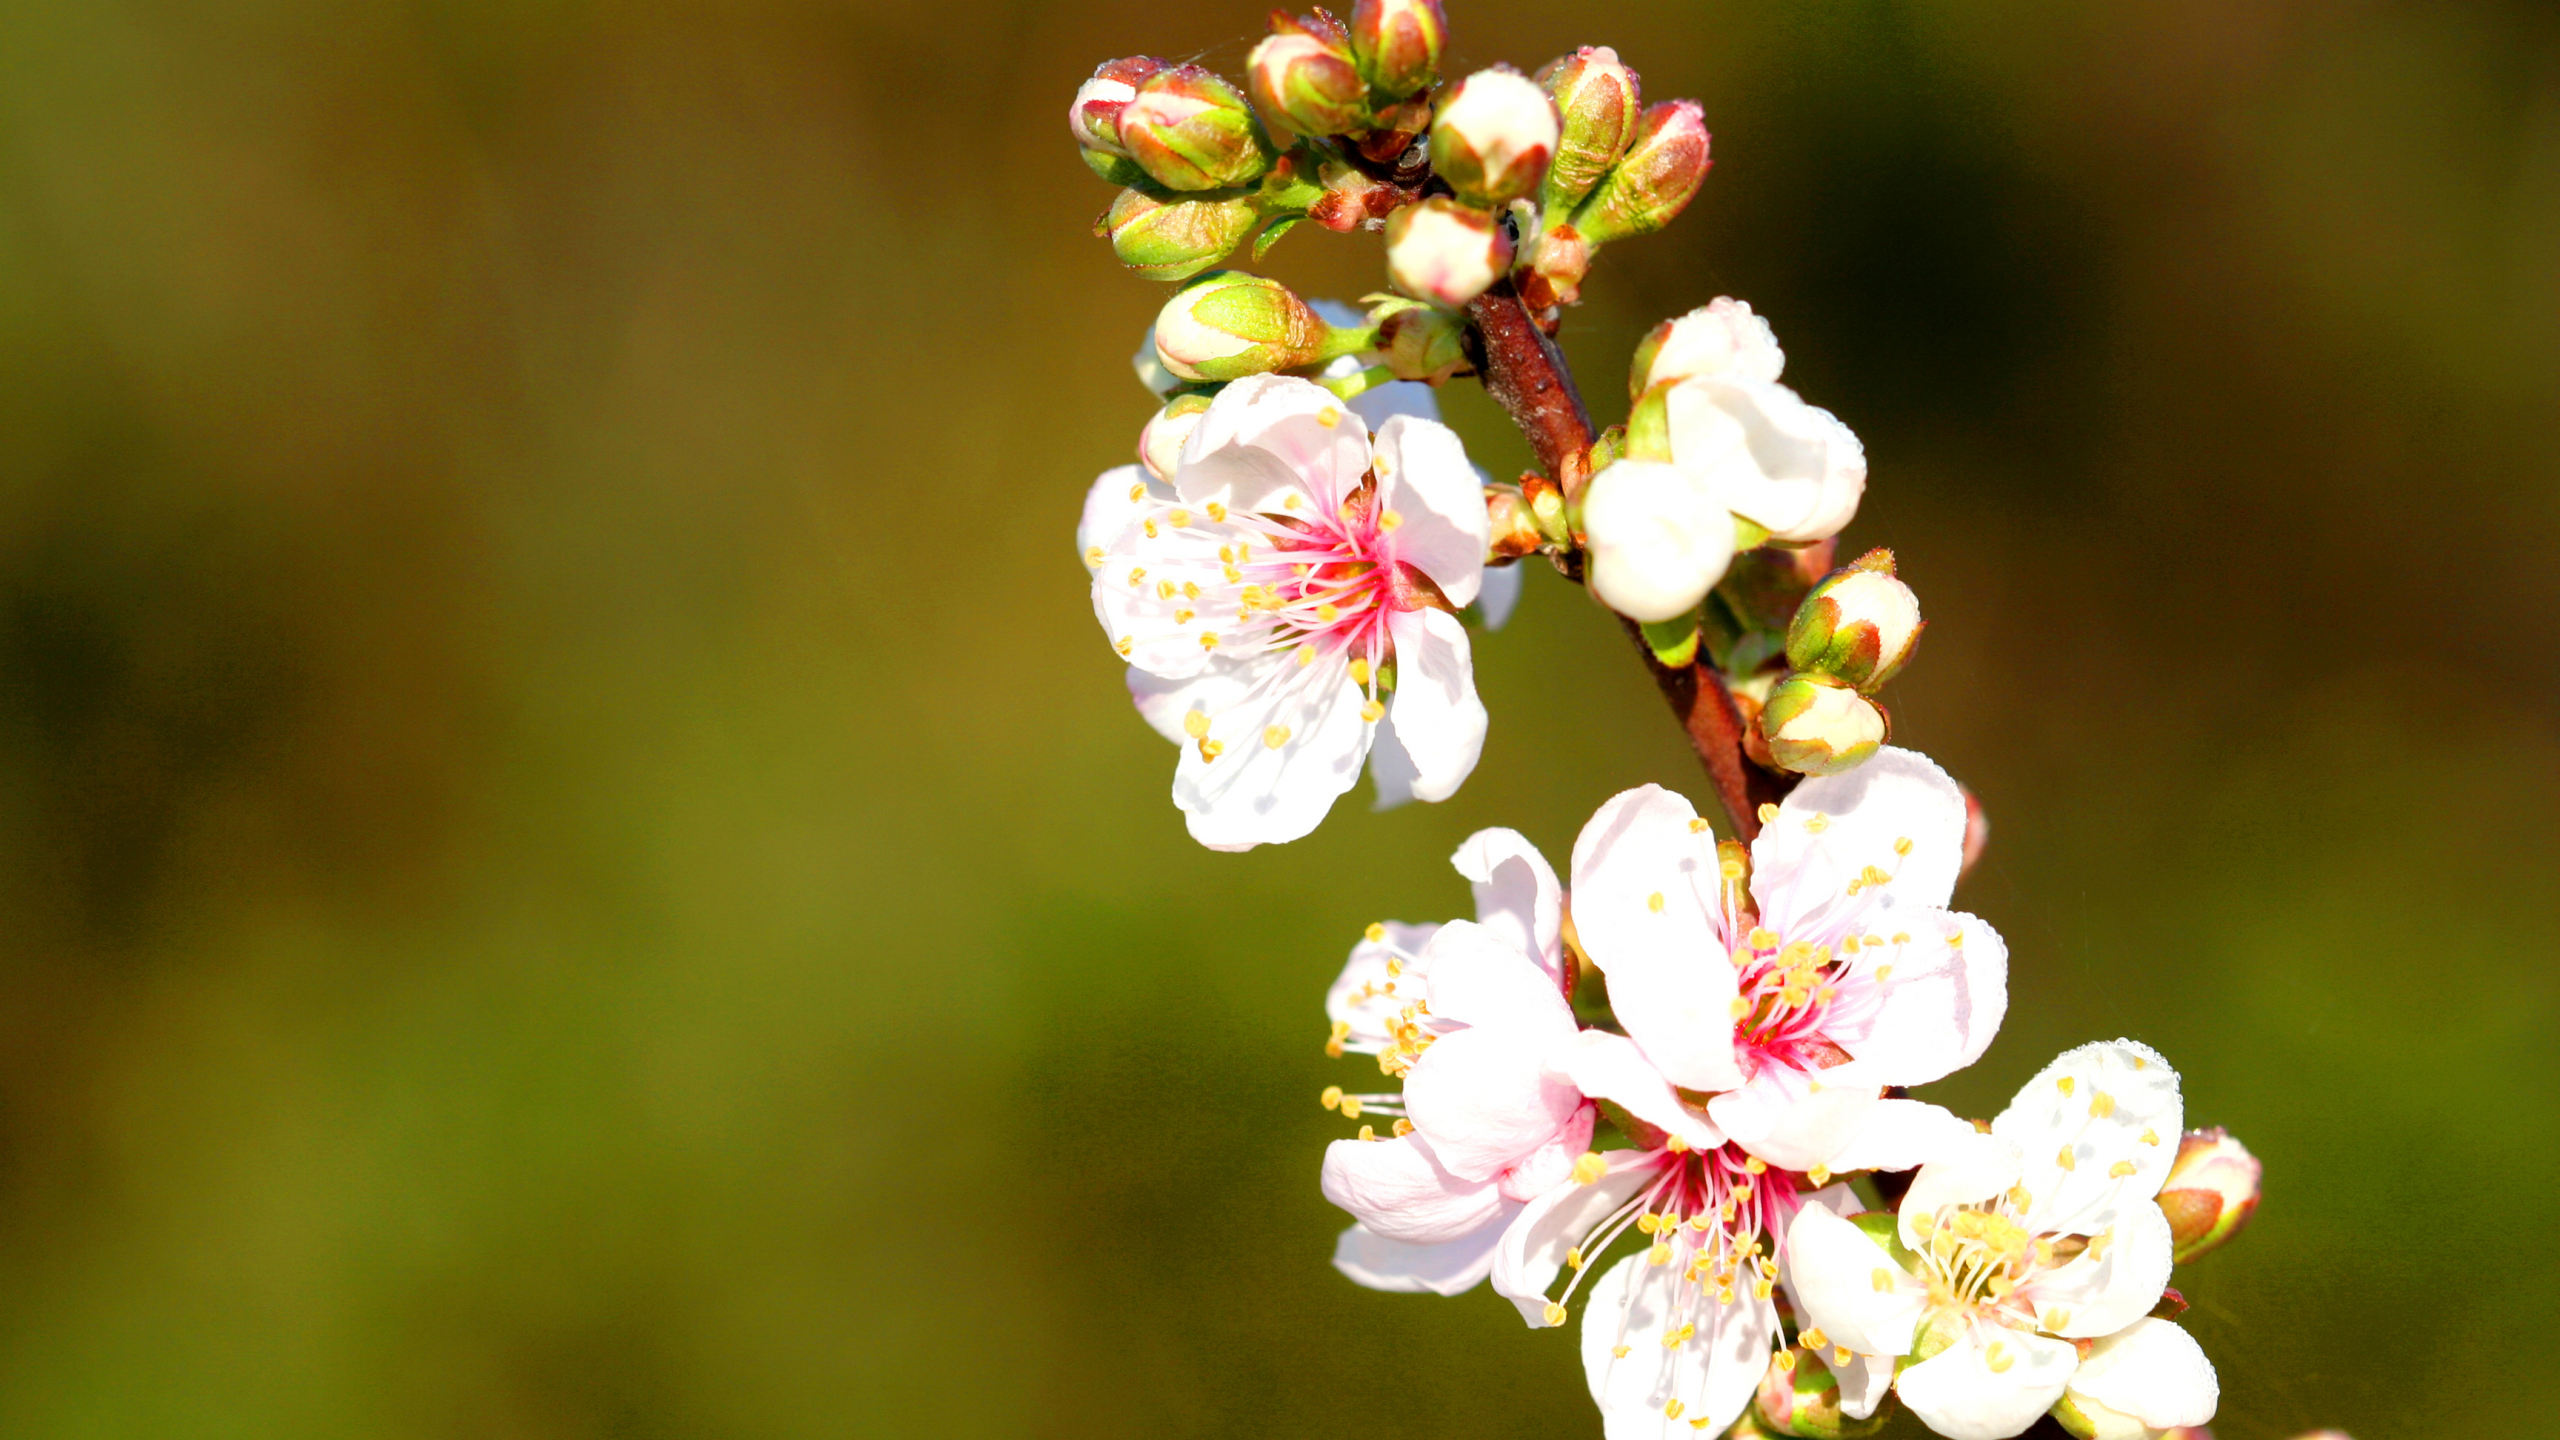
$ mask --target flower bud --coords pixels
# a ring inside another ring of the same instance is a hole
[[[1630,397],[1638,397],[1657,386],[1695,377],[1726,375],[1774,383],[1783,370],[1784,356],[1767,321],[1754,313],[1749,303],[1720,297],[1708,305],[1657,325],[1638,345],[1630,369]]]
[[[1117,115],[1117,133],[1121,146],[1158,184],[1175,191],[1198,191],[1249,184],[1268,168],[1274,152],[1246,100],[1231,84],[1202,66],[1184,65],[1161,70],[1143,79]]]
[[[1431,305],[1399,301],[1383,318],[1379,333],[1383,361],[1398,379],[1440,384],[1465,369],[1468,363],[1463,346],[1466,324],[1458,313]]]
[[[1966,821],[1962,839],[1959,881],[1978,864],[1987,847],[1990,830],[1987,811],[1978,798],[1969,788],[1959,783],[1959,790],[1964,800]]]
[[[1156,343],[1153,328],[1151,324],[1137,352],[1132,358],[1133,368],[1142,385],[1157,397],[1165,397],[1186,383],[1164,367]]]
[[[1635,134],[1642,106],[1639,77],[1620,61],[1613,48],[1586,47],[1545,67],[1538,76],[1559,112],[1560,133],[1543,190],[1542,204],[1551,223],[1562,223],[1626,151]]]
[[[1439,0],[1355,0],[1350,25],[1350,41],[1363,76],[1386,97],[1398,100],[1430,85],[1437,79],[1439,62],[1445,40],[1446,18]]]
[[[1547,229],[1531,238],[1526,254],[1527,270],[1520,282],[1523,302],[1535,311],[1578,300],[1579,282],[1587,275],[1593,251],[1573,226],[1566,224]]]
[[[1591,244],[1599,245],[1660,230],[1693,199],[1709,168],[1709,137],[1697,102],[1679,99],[1646,109],[1631,148],[1574,213],[1573,222]]]
[[[2263,1164],[2224,1130],[2218,1127],[2185,1134],[2157,1200],[2170,1222],[2176,1261],[2184,1262],[2221,1246],[2249,1221],[2258,1203]]]
[[[1659,461],[1626,458],[1594,475],[1583,497],[1582,524],[1588,551],[1587,582],[1595,595],[1617,612],[1642,622],[1670,621],[1692,611],[1723,576],[1734,553],[1733,517],[1723,501],[1694,471]]]
[[[1275,33],[1258,43],[1247,59],[1247,82],[1253,101],[1273,128],[1311,136],[1337,135],[1366,127],[1368,86],[1358,69],[1345,32],[1327,16],[1314,21],[1297,21],[1274,15]]]
[[[1451,186],[1461,200],[1487,210],[1534,193],[1543,181],[1560,132],[1556,106],[1536,83],[1507,67],[1496,67],[1467,76],[1441,97],[1430,130],[1430,152],[1434,173]]]
[[[1251,375],[1312,365],[1364,348],[1374,338],[1373,331],[1330,328],[1307,304],[1279,282],[1237,271],[1218,271],[1199,278],[1172,297],[1158,314],[1153,331],[1160,357],[1171,373],[1190,381],[1229,381]]]
[[[1119,156],[1128,155],[1118,136],[1118,121],[1123,108],[1135,95],[1137,85],[1167,66],[1165,61],[1138,55],[1106,62],[1078,90],[1070,107],[1069,128],[1079,146]]]
[[[1807,775],[1841,774],[1870,758],[1889,736],[1889,721],[1883,709],[1857,691],[1818,675],[1794,674],[1775,686],[1761,715],[1761,726],[1772,756],[1781,768]]]
[[[1119,261],[1148,280],[1184,280],[1216,264],[1245,240],[1260,217],[1250,195],[1234,194],[1168,198],[1134,187],[1122,191],[1096,227],[1097,234],[1108,238]]]
[[[1798,1343],[1781,1354],[1790,1362],[1782,1365],[1774,1356],[1763,1376],[1750,1413],[1767,1434],[1819,1440],[1852,1440],[1880,1432],[1891,1415],[1889,1408],[1863,1419],[1850,1418],[1842,1411],[1840,1385],[1831,1372],[1828,1355]]]
[[[1822,673],[1870,694],[1887,681],[1909,660],[1925,627],[1915,593],[1895,575],[1891,550],[1876,549],[1824,579],[1805,597],[1787,633],[1786,650],[1789,665],[1797,671]]]
[[[1514,248],[1508,234],[1494,216],[1444,197],[1436,197],[1397,210],[1389,216],[1386,229],[1388,267],[1392,283],[1407,294],[1453,308],[1461,307],[1498,281],[1509,267]]]
[[[1208,410],[1212,396],[1202,391],[1188,391],[1175,395],[1145,424],[1138,442],[1138,458],[1147,471],[1158,479],[1170,481],[1178,466],[1182,446]]]

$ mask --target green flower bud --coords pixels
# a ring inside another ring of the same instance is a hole
[[[1306,303],[1279,282],[1238,271],[1218,271],[1195,280],[1168,301],[1155,322],[1154,333],[1160,357],[1169,371],[1191,381],[1229,381],[1249,375],[1310,366],[1369,347],[1376,339],[1374,330],[1329,327]]]
[[[1753,1401],[1752,1415],[1769,1434],[1820,1440],[1850,1440],[1876,1434],[1884,1427],[1891,1413],[1883,1408],[1866,1419],[1851,1418],[1842,1412],[1840,1388],[1830,1368],[1828,1355],[1799,1343],[1773,1357]]]
[[[1430,151],[1434,173],[1454,190],[1461,201],[1489,211],[1535,192],[1543,180],[1560,132],[1555,105],[1536,83],[1505,66],[1470,74],[1441,96],[1430,130]]]
[[[1321,10],[1315,17],[1296,19],[1275,13],[1273,20],[1274,33],[1259,43],[1247,58],[1247,83],[1255,104],[1273,129],[1314,136],[1332,136],[1366,128],[1368,85],[1359,70],[1345,29]]]
[[[2219,1127],[2186,1133],[2157,1199],[2170,1221],[2176,1261],[2185,1262],[2221,1246],[2249,1221],[2258,1205],[2263,1164],[2238,1141]]]
[[[1406,294],[1452,308],[1461,307],[1491,287],[1509,268],[1513,253],[1511,238],[1493,215],[1445,197],[1434,197],[1392,212],[1386,226],[1388,268],[1393,283]]]
[[[1175,394],[1143,428],[1138,444],[1139,460],[1146,470],[1158,479],[1170,481],[1178,465],[1182,447],[1207,411],[1213,396],[1206,391],[1190,390]]]
[[[1895,675],[1914,651],[1924,627],[1915,593],[1895,576],[1891,551],[1879,548],[1825,578],[1810,591],[1798,609],[1786,636],[1787,663],[1796,671],[1821,673],[1870,694]]]
[[[1840,774],[1866,761],[1890,737],[1889,720],[1881,706],[1851,688],[1817,674],[1794,674],[1781,681],[1772,691],[1759,719],[1773,759],[1783,769],[1809,775]]]
[[[1115,156],[1128,155],[1117,134],[1120,114],[1140,83],[1166,67],[1166,62],[1153,57],[1135,56],[1106,62],[1079,88],[1070,108],[1069,129],[1079,146]]]
[[[1117,115],[1117,134],[1122,148],[1164,188],[1188,192],[1247,185],[1261,176],[1273,160],[1273,147],[1243,95],[1221,77],[1198,65],[1183,65],[1158,71],[1142,80]]]
[[[1538,77],[1557,108],[1561,122],[1560,136],[1544,185],[1542,203],[1551,225],[1562,223],[1626,151],[1636,133],[1642,107],[1639,76],[1620,61],[1613,48],[1588,46],[1543,68]]]
[[[1168,197],[1135,187],[1123,191],[1095,227],[1097,235],[1108,239],[1121,262],[1147,279],[1179,281],[1204,271],[1232,252],[1252,232],[1260,214],[1250,194],[1236,193]]]
[[[1400,99],[1425,88],[1436,81],[1446,34],[1446,18],[1439,0],[1355,0],[1350,26],[1350,39],[1361,73],[1385,98]]]
[[[1371,313],[1379,322],[1380,349],[1387,366],[1398,379],[1441,384],[1469,365],[1463,346],[1466,324],[1457,312],[1392,296],[1386,305]]]
[[[1538,310],[1577,301],[1580,281],[1586,276],[1592,259],[1592,249],[1573,226],[1565,224],[1543,231],[1527,240],[1525,272],[1519,282],[1524,303]]]
[[[1646,109],[1629,150],[1574,213],[1571,221],[1594,246],[1659,230],[1689,204],[1709,170],[1709,137],[1697,102],[1679,99]]]

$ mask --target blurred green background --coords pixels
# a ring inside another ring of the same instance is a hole
[[[152,1437],[1596,1435],[1570,1339],[1524,1332],[1505,1303],[1364,1294],[1325,1264],[1340,1217],[1320,1200],[1322,990],[1363,923],[1465,913],[1446,853],[1478,825],[1517,825],[1561,861],[1583,816],[1618,787],[1696,772],[1615,629],[1550,574],[1478,657],[1494,728],[1477,777],[1453,802],[1377,816],[1346,802],[1310,841],[1238,857],[1195,849],[1165,798],[1173,754],[1132,716],[1090,618],[1069,529],[1091,475],[1126,458],[1149,405],[1124,362],[1163,292],[1120,272],[1085,227],[1109,196],[1075,161],[1061,111],[1094,62],[1139,50],[1236,67],[1260,24],[1253,3],[12,0],[0,6],[0,1434]],[[2232,1125],[2269,1163],[2268,1202],[2243,1242],[2181,1273],[2225,1385],[2221,1435],[2516,1433],[2560,1329],[2549,1204],[2560,1145],[2551,906],[2560,882],[2560,14],[2544,3],[1452,3],[1456,69],[1615,43],[1659,96],[1703,99],[1719,159],[1699,202],[1666,236],[1611,249],[1566,334],[1605,420],[1634,340],[1656,319],[1731,292],[1775,318],[1796,386],[1861,432],[1875,479],[1849,543],[1895,545],[1933,628],[1892,702],[1900,731],[1976,787],[1996,828],[1962,899],[2010,938],[2014,1009],[1991,1054],[1936,1097],[1985,1114],[2059,1047],[2127,1033],[2183,1067],[2192,1122]],[[1376,242],[1301,231],[1269,267],[1313,294],[1375,288]],[[1526,460],[1482,395],[1452,386],[1451,419],[1497,472]]]

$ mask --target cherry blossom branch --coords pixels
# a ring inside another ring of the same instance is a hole
[[[1593,424],[1562,355],[1507,279],[1472,301],[1468,308],[1483,386],[1523,432],[1537,461],[1571,504],[1589,481]],[[1780,800],[1790,784],[1752,761],[1745,748],[1745,722],[1720,673],[1702,655],[1687,666],[1668,667],[1659,660],[1637,624],[1620,617],[1638,653],[1697,753],[1735,837],[1750,842],[1759,832],[1758,806]]]

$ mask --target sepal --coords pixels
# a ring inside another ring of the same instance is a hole
[[[1773,689],[1759,721],[1774,761],[1783,769],[1806,775],[1842,774],[1871,758],[1890,736],[1889,718],[1881,706],[1854,689],[1821,675],[1800,673],[1788,676]]]
[[[1820,673],[1869,694],[1891,679],[1911,657],[1925,628],[1915,593],[1895,575],[1891,550],[1878,548],[1825,578],[1805,596],[1787,632],[1787,661],[1796,671]]]

